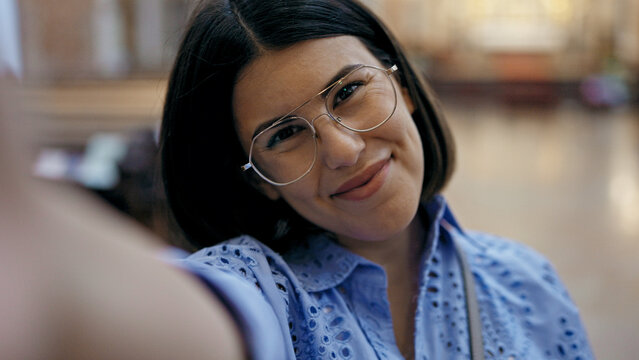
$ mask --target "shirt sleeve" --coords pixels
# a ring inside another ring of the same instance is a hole
[[[186,259],[178,259],[169,259],[169,263],[194,275],[199,279],[222,301],[237,323],[242,333],[245,345],[251,359],[262,360],[278,360],[286,358],[284,346],[285,342],[279,329],[279,323],[271,305],[267,302],[256,286],[235,274],[218,269],[199,262]]]

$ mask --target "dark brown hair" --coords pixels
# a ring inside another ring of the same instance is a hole
[[[347,0],[221,0],[202,2],[195,11],[183,40],[170,78],[164,110],[160,144],[163,183],[171,211],[191,244],[196,247],[208,246],[241,234],[249,234],[278,251],[285,250],[314,231],[322,231],[299,216],[284,200],[271,201],[254,188],[240,170],[240,165],[246,162],[247,155],[241,146],[234,128],[232,106],[233,87],[240,71],[263,51],[282,49],[305,40],[345,35],[356,36],[384,65],[397,64],[399,68],[399,81],[407,90],[415,106],[413,116],[422,140],[425,163],[425,169],[422,199],[427,200],[442,190],[453,172],[454,148],[451,136],[431,91],[410,64],[398,43],[378,18],[357,1]]]

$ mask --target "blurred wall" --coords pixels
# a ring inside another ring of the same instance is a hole
[[[600,70],[609,58],[618,60],[635,74],[639,68],[639,0],[614,0],[606,1],[584,0],[363,0],[386,21],[409,51],[420,60],[431,76],[447,79],[493,80],[516,75],[519,70],[539,77],[565,81],[571,81]],[[24,54],[27,79],[49,80],[95,78],[117,78],[132,75],[166,73],[171,63],[189,10],[195,0],[65,0],[63,4],[45,0],[24,0],[20,2],[24,39]]]
[[[66,77],[85,76],[91,73],[93,67],[90,48],[91,38],[90,26],[91,22],[90,15],[92,7],[91,1],[79,0],[65,0],[65,6],[61,6],[56,2],[44,0],[24,0],[20,3],[23,44],[25,76],[30,79],[62,78]]]
[[[64,0],[63,4],[46,0],[22,0],[20,5],[23,35],[25,72],[27,80],[37,81],[41,82],[93,78],[120,78],[148,74],[153,75],[166,73],[175,54],[191,1],[181,0]]]
[[[446,79],[499,79],[503,74],[504,67],[517,66],[517,61],[522,62],[526,72],[534,71],[549,78],[562,81],[578,79],[593,72],[600,71],[606,59],[613,57],[635,72],[639,69],[639,0],[615,0],[607,1],[585,0],[450,0],[446,1],[430,0],[369,0],[368,2],[396,33],[406,47],[418,56],[429,57],[434,68],[430,75]],[[523,60],[522,55],[530,58]]]
[[[501,76],[502,56],[516,54],[533,55],[533,61],[524,64],[541,62],[540,68],[554,79],[575,79],[599,70],[607,57],[614,57],[636,72],[639,67],[639,0],[521,0],[516,2],[504,0],[365,0],[390,26],[409,50],[432,66],[434,75],[443,78],[464,78],[471,79],[494,78]],[[24,44],[24,59],[27,78],[45,80],[124,77],[132,74],[166,72],[174,55],[192,0],[64,0],[64,6],[45,0],[24,0],[20,2]]]

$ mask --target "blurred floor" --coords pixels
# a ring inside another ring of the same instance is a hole
[[[538,108],[506,107],[493,104],[469,104],[445,98],[444,107],[456,139],[458,154],[456,174],[445,193],[460,222],[468,228],[489,232],[515,239],[536,249],[548,257],[555,266],[581,311],[595,353],[599,359],[637,359],[639,348],[636,338],[639,327],[639,217],[639,117],[637,109],[591,110],[573,102]]]
[[[636,359],[639,352],[639,342],[635,340],[639,321],[639,263],[636,258],[639,253],[639,116],[636,108],[595,112],[571,101],[548,107],[505,107],[491,102],[471,103],[445,98],[444,107],[457,142],[458,154],[457,171],[445,193],[460,222],[468,228],[494,233],[523,242],[543,253],[552,261],[581,311],[596,355],[602,359]],[[143,80],[27,89],[27,106],[31,113],[46,115],[39,141],[47,146],[78,145],[91,133],[98,130],[125,131],[143,126],[152,127],[159,123],[165,82],[158,80]]]

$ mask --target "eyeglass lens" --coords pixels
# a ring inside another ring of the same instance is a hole
[[[392,81],[385,70],[368,66],[364,66],[352,72],[339,83],[329,90],[325,100],[326,109],[331,117],[345,128],[355,131],[368,131],[378,126],[388,120],[394,111],[396,104],[396,95]],[[274,183],[283,184],[294,181],[305,175],[313,166],[316,158],[317,146],[314,130],[310,121],[300,116],[293,114],[288,116],[254,138],[251,156],[253,164],[261,175]],[[317,103],[312,101],[294,112],[304,116],[306,112],[311,112],[304,108]]]

